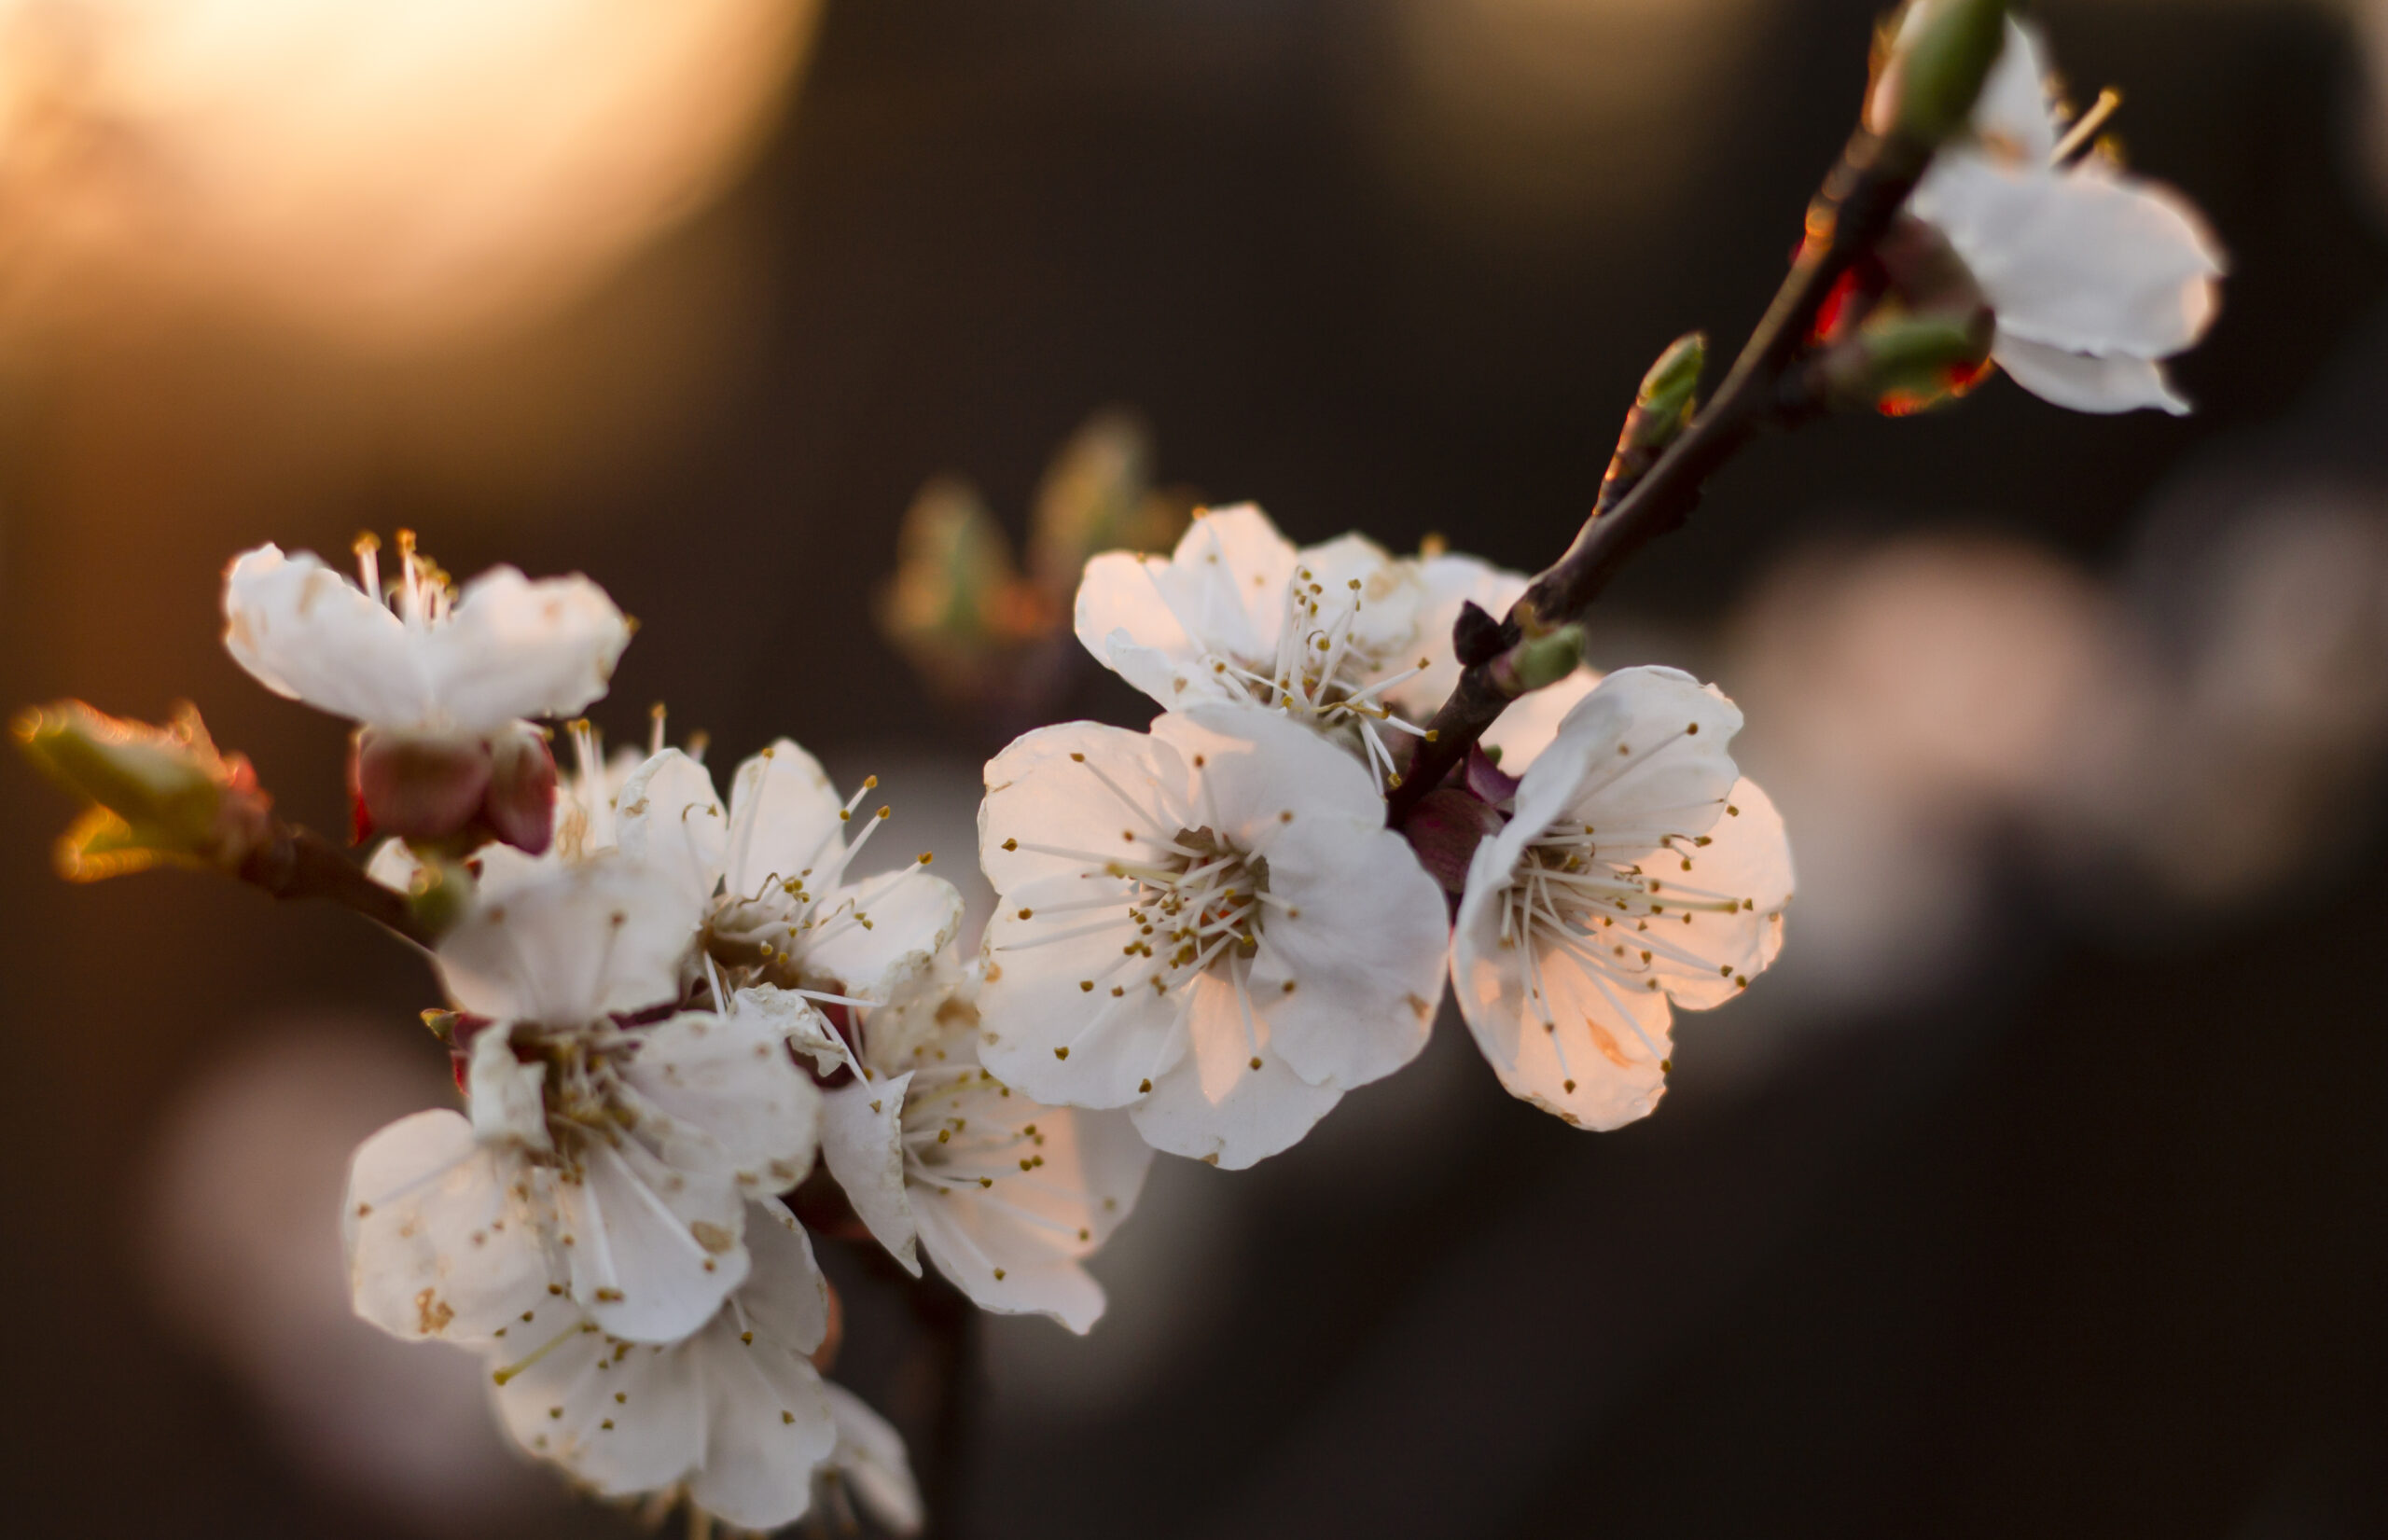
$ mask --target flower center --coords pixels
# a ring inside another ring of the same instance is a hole
[[[396,532],[396,541],[400,560],[400,575],[384,590],[378,561],[382,542],[370,533],[360,535],[354,545],[361,586],[368,596],[387,604],[410,628],[421,628],[445,621],[457,595],[451,577],[434,562],[417,550],[414,532],[403,529]]]
[[[1347,733],[1377,770],[1396,787],[1400,783],[1392,756],[1378,734],[1380,727],[1418,736],[1422,730],[1393,713],[1379,697],[1428,667],[1423,658],[1413,668],[1385,675],[1389,656],[1398,649],[1370,645],[1355,635],[1367,588],[1361,578],[1347,579],[1344,592],[1333,592],[1308,567],[1298,567],[1287,587],[1275,659],[1264,664],[1212,655],[1209,662],[1215,675],[1234,681],[1257,704],[1307,718],[1322,729]]]
[[[867,1008],[882,1002],[841,992],[854,983],[819,964],[819,949],[828,941],[876,927],[870,910],[904,883],[926,870],[932,858],[926,852],[891,872],[845,885],[845,874],[880,825],[892,816],[892,808],[883,805],[866,818],[850,843],[840,843],[834,831],[825,834],[810,863],[794,873],[761,873],[752,893],[725,892],[718,899],[705,936],[708,953],[729,968],[817,1003]],[[732,818],[730,869],[737,873],[745,867],[756,819]],[[872,774],[839,813],[840,827],[853,825],[859,803],[880,784]]]
[[[1589,969],[1601,988],[1661,989],[1658,969],[1666,964],[1705,973],[1711,965],[1681,944],[1680,931],[1698,912],[1730,913],[1747,901],[1698,887],[1693,855],[1711,842],[1707,837],[1667,836],[1657,850],[1624,865],[1600,858],[1596,832],[1590,825],[1550,829],[1526,847],[1503,900],[1501,945],[1524,952],[1530,1008],[1549,1031],[1555,1016],[1540,976],[1543,957],[1562,952]],[[1682,881],[1659,873],[1660,861],[1691,876]]]

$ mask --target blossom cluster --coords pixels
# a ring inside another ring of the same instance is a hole
[[[1291,1148],[1351,1091],[1398,1071],[1424,1048],[1447,993],[1503,1087],[1576,1128],[1611,1131],[1651,1114],[1673,1069],[1674,1016],[1731,1001],[1776,959],[1795,881],[1784,820],[1731,756],[1742,715],[1716,687],[1669,667],[1580,668],[1578,631],[1533,613],[1528,577],[1441,548],[1399,557],[1361,534],[1298,548],[1252,505],[1200,512],[1167,556],[1105,551],[1084,563],[1070,618],[1077,644],[1159,708],[1144,729],[1076,721],[1030,730],[987,763],[976,855],[997,902],[979,937],[928,853],[884,868],[875,777],[845,796],[806,750],[783,738],[716,780],[700,744],[648,743],[609,758],[585,720],[565,726],[572,768],[559,770],[553,727],[603,697],[632,627],[594,582],[495,570],[460,587],[402,534],[389,573],[368,537],[354,580],[316,558],[262,546],[233,562],[224,587],[227,647],[267,687],[356,722],[348,766],[357,841],[381,840],[364,875],[280,826],[246,763],[218,756],[196,724],[120,742],[70,713],[20,729],[30,749],[104,809],[78,847],[98,871],[167,856],[233,871],[277,892],[330,892],[427,944],[446,1004],[425,1016],[451,1053],[461,1104],[403,1117],[355,1151],[341,1216],[354,1311],[388,1333],[479,1353],[512,1437],[603,1496],[655,1495],[740,1529],[771,1530],[812,1513],[915,1530],[922,1504],[896,1429],[830,1379],[843,1333],[815,1239],[874,1246],[916,1278],[934,1269],[977,1307],[1090,1329],[1106,1300],[1084,1264],[1131,1214],[1156,1152],[1241,1169]],[[2053,106],[2036,37],[1993,7],[1919,0],[1902,34],[1992,19],[1969,104],[1877,250],[1847,270],[1799,350],[1823,404],[1932,405],[2000,367],[2049,400],[2094,411],[2182,405],[2162,369],[2211,320],[2221,261],[2187,207],[2087,152],[2101,119]],[[1612,478],[1636,478],[1692,416],[1697,349],[1669,409],[1645,393]],[[1438,739],[1443,706],[1465,697],[1497,715],[1477,742]],[[1919,100],[1892,57],[1874,97],[1893,136]]]
[[[876,878],[854,865],[890,812],[839,795],[812,756],[782,740],[738,766],[725,801],[700,758],[661,742],[607,760],[585,722],[572,726],[577,768],[561,777],[529,715],[580,708],[601,692],[628,631],[609,601],[583,578],[531,584],[503,568],[459,592],[404,541],[405,565],[383,604],[369,546],[358,583],[267,547],[235,562],[226,590],[227,635],[236,658],[271,687],[361,720],[353,760],[389,756],[398,803],[435,810],[375,853],[372,875],[418,897],[448,883],[470,893],[432,951],[449,1007],[431,1016],[452,1053],[465,1110],[429,1109],[383,1129],[355,1152],[342,1220],[356,1311],[393,1335],[458,1343],[488,1360],[503,1422],[521,1444],[606,1496],[671,1491],[733,1526],[763,1530],[858,1500],[886,1528],[916,1528],[921,1508],[899,1437],[873,1410],[823,1376],[838,1348],[838,1312],[798,1208],[882,1247],[916,1276],[926,1260],[982,1309],[1044,1314],[1082,1332],[1103,1312],[1104,1294],[1080,1264],[1133,1208],[1151,1154],[1120,1116],[1037,1103],[982,1062],[981,969],[960,955],[961,898],[922,858]],[[489,816],[485,768],[492,742],[523,743],[549,791],[535,831]]]
[[[581,709],[604,690],[629,628],[586,578],[531,582],[504,568],[459,590],[407,540],[386,587],[368,541],[354,584],[316,560],[264,548],[234,562],[226,584],[227,645],[269,687],[359,720],[352,755],[360,831],[403,825],[368,867],[377,881],[448,910],[431,953],[447,1004],[429,1017],[451,1051],[464,1109],[422,1111],[369,1138],[354,1158],[343,1223],[355,1310],[393,1335],[453,1342],[484,1355],[513,1436],[604,1495],[672,1491],[734,1525],[769,1529],[851,1491],[896,1528],[918,1517],[900,1442],[878,1415],[822,1377],[837,1348],[836,1311],[799,1211],[879,1245],[916,1275],[926,1261],[980,1307],[1090,1327],[1104,1298],[1081,1264],[1132,1210],[1154,1150],[1240,1168],[1293,1145],[1349,1090],[1398,1070],[1426,1043],[1447,982],[1506,1086],[1576,1125],[1610,1129],[1651,1111],[1669,1068],[1671,1011],[1727,1000],[1772,959],[1792,880],[1782,824],[1727,753],[1741,717],[1720,694],[1668,669],[1576,674],[1520,702],[1409,835],[1386,826],[1398,745],[1457,672],[1449,636],[1463,603],[1506,604],[1526,580],[1460,555],[1397,560],[1359,535],[1298,550],[1248,506],[1201,517],[1168,559],[1098,556],[1079,588],[1076,628],[1090,648],[1166,707],[1146,731],[1075,722],[1029,732],[989,763],[979,856],[1000,903],[975,956],[962,949],[963,900],[923,855],[870,877],[855,864],[891,812],[839,793],[814,757],[783,739],[739,765],[724,797],[699,756],[666,744],[659,715],[646,752],[605,756],[586,721],[570,725],[574,769],[560,774],[535,716]]]
[[[1464,604],[1505,611],[1527,580],[1462,554],[1397,558],[1358,534],[1298,550],[1254,506],[1203,515],[1167,559],[1108,554],[1090,562],[1076,602],[1076,632],[1094,656],[1166,708],[1145,733],[1076,723],[1029,733],[989,764],[979,855],[999,900],[984,948],[990,1064],[1041,1098],[1126,1109],[1156,1149],[1244,1167],[1298,1141],[1347,1091],[1400,1069],[1424,1047],[1447,979],[1479,1044],[1509,1090],[1580,1127],[1610,1130],[1650,1113],[1664,1089],[1673,1007],[1708,1007],[1736,994],[1774,956],[1793,879],[1783,825],[1761,792],[1738,777],[1727,746],[1742,719],[1721,694],[1673,670],[1579,671],[1506,709],[1462,784],[1432,791],[1398,834],[1386,829],[1385,792],[1399,784],[1397,741],[1415,736],[1461,673],[1451,638]]]

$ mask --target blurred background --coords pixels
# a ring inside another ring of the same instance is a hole
[[[1901,423],[1846,420],[1758,445],[1613,590],[1592,660],[1694,667],[1749,710],[1740,755],[1788,816],[1803,878],[1783,964],[1738,1004],[1680,1023],[1673,1094],[1645,1125],[1588,1137],[1506,1099],[1450,1017],[1420,1065],[1354,1096],[1297,1150],[1243,1174],[1166,1160],[1098,1270],[1115,1303],[1089,1339],[1035,1320],[989,1323],[977,1432],[941,1518],[963,1537],[2157,1533],[2274,1540],[2388,1534],[2388,1031],[2377,987],[2388,912],[2388,3],[2065,0],[2039,7],[2077,90],[2121,84],[2129,154],[2204,207],[2235,264],[2217,329],[2177,370],[2197,417],[2079,418],[1995,382],[1958,410]],[[0,0],[0,701],[67,696],[151,718],[187,696],[303,821],[342,828],[341,726],[257,689],[217,645],[219,569],[259,540],[340,553],[359,530],[411,526],[450,570],[588,571],[644,622],[599,721],[634,736],[656,699],[729,761],[786,732],[851,781],[872,770],[941,869],[968,867],[977,773],[1002,727],[950,709],[873,625],[904,510],[933,475],[961,473],[1018,541],[1051,455],[1099,408],[1126,405],[1150,425],[1155,482],[1263,503],[1298,540],[1360,528],[1401,550],[1428,534],[1527,570],[1555,555],[1590,498],[1639,371],[1679,331],[1747,332],[1858,104],[1873,7],[1859,0]],[[348,1149],[379,1123],[448,1096],[421,961],[349,919],[172,875],[70,890],[49,868],[68,808],[13,757],[0,767],[0,990],[6,990],[0,1459],[14,1531],[98,1536],[561,1536],[632,1531],[510,1455],[465,1355],[388,1342],[347,1317],[333,1214]],[[920,1436],[933,1406],[893,1298],[840,1263],[854,1317],[842,1376]],[[1053,713],[1141,722],[1141,701],[1087,670],[1048,682]]]

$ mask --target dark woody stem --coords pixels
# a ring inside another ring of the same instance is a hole
[[[1781,289],[1719,390],[1663,454],[1620,496],[1604,496],[1561,560],[1535,578],[1501,625],[1455,635],[1465,671],[1389,798],[1388,823],[1399,827],[1424,795],[1440,785],[1514,697],[1500,688],[1492,665],[1508,647],[1581,619],[1616,573],[1652,538],[1679,525],[1698,505],[1708,479],[1765,427],[1795,424],[1818,411],[1812,385],[1799,367],[1820,310],[1841,277],[1881,241],[1931,161],[1931,148],[1913,141],[1857,131],[1808,210],[1804,243]]]
[[[238,866],[240,878],[280,899],[320,898],[348,908],[428,950],[437,936],[404,896],[370,878],[336,846],[309,828],[275,822],[267,839]]]

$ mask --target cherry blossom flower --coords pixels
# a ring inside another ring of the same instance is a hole
[[[1705,1009],[1731,998],[1775,957],[1793,876],[1781,818],[1757,786],[1741,778],[1726,748],[1742,717],[1728,701],[1678,671],[1638,667],[1611,674],[1569,713],[1554,742],[1523,774],[1507,825],[1476,848],[1451,942],[1451,973],[1460,1006],[1483,1052],[1511,1092],[1580,1127],[1612,1130],[1653,1111],[1671,1066],[1671,1008]]]
[[[1347,1090],[1392,1073],[1424,1047],[1439,992],[1448,920],[1440,892],[1398,835],[1386,831],[1372,776],[1354,758],[1283,715],[1248,705],[1207,703],[1160,716],[1149,734],[1077,722],[1026,734],[990,763],[980,818],[980,861],[1000,897],[988,935],[981,1061],[1010,1088],[1043,1102],[1097,1108],[1130,1107],[1135,1127],[1155,1148],[1243,1168],[1295,1144]]]
[[[1103,1290],[1080,1266],[1133,1208],[1152,1155],[1125,1113],[1049,1106],[1013,1091],[979,1062],[981,963],[964,968],[949,958],[934,977],[908,989],[898,1000],[872,1012],[861,1035],[857,1079],[826,1093],[823,1131],[824,1158],[868,1229],[913,1273],[920,1272],[919,1250],[979,1307],[998,1312],[1045,1314],[1083,1334],[1105,1307]]]
[[[2117,412],[2149,407],[2185,414],[2190,405],[2171,387],[2161,362],[2197,343],[2216,313],[2224,258],[2197,211],[2171,189],[2124,174],[2102,153],[2089,152],[2097,129],[2118,98],[2109,97],[2072,126],[2052,111],[2047,82],[2050,76],[2036,32],[2010,19],[2005,48],[1976,104],[1971,139],[1946,145],[1910,200],[1909,212],[1941,231],[1970,269],[1996,316],[1992,359],[2026,389],[2059,406],[2090,412]],[[1912,6],[1903,35],[1913,35],[1928,5]]]
[[[436,960],[461,1022],[476,1028],[465,1049],[469,1117],[437,1110],[402,1120],[367,1141],[354,1162],[345,1216],[353,1290],[358,1313],[394,1334],[479,1341],[548,1318],[559,1295],[615,1337],[671,1341],[701,1325],[748,1271],[742,1234],[745,1198],[794,1186],[809,1168],[817,1141],[819,1091],[791,1059],[784,1025],[767,1012],[672,1012],[692,924],[678,893],[619,856],[483,885],[473,910],[441,941]]]
[[[601,696],[630,633],[629,624],[596,585],[580,576],[531,581],[510,566],[492,569],[461,590],[402,534],[400,574],[384,597],[376,541],[359,541],[359,582],[350,582],[311,554],[288,556],[271,544],[242,554],[229,568],[225,586],[226,645],[237,661],[271,690],[361,723],[350,762],[359,840],[377,831],[413,839],[442,839],[478,827],[526,851],[543,850],[549,838],[556,770],[543,738],[522,718],[574,712]]]
[[[952,886],[926,870],[927,856],[882,876],[848,881],[852,863],[890,813],[888,808],[856,818],[863,799],[878,784],[871,776],[851,800],[840,802],[816,759],[784,739],[741,764],[733,778],[729,808],[724,810],[705,769],[676,750],[664,750],[635,771],[619,793],[617,837],[622,852],[662,874],[702,916],[713,956],[755,978],[822,1001],[861,1009],[886,998],[908,980],[926,975],[959,933],[964,903]]]
[[[1207,701],[1252,701],[1345,735],[1387,776],[1395,764],[1377,729],[1412,730],[1385,706],[1384,695],[1420,669],[1418,614],[1426,593],[1415,562],[1396,559],[1357,534],[1297,551],[1256,506],[1241,505],[1199,516],[1168,560],[1116,551],[1096,556],[1087,565],[1075,605],[1076,633],[1092,655],[1167,709]]]
[[[828,1294],[803,1229],[777,1200],[750,1203],[745,1228],[754,1268],[744,1283],[696,1331],[674,1342],[644,1342],[611,1335],[596,1321],[567,1313],[550,1333],[521,1338],[522,1356],[493,1370],[500,1419],[523,1449],[561,1465],[604,1496],[620,1497],[681,1489],[694,1506],[741,1529],[768,1530],[791,1522],[811,1509],[817,1479],[854,1425],[882,1462],[893,1433],[839,1391],[836,1401],[810,1358],[829,1332]],[[902,1444],[896,1440],[893,1469],[902,1472]],[[513,1341],[498,1345],[493,1360],[504,1359]]]
[[[401,534],[401,571],[384,597],[376,541],[359,542],[359,582],[350,582],[312,554],[287,555],[271,543],[242,554],[228,572],[224,599],[227,647],[243,667],[277,693],[368,725],[424,734],[486,734],[521,718],[572,714],[602,696],[631,631],[626,619],[594,583],[580,576],[533,581],[512,567],[495,567],[459,590]]]

